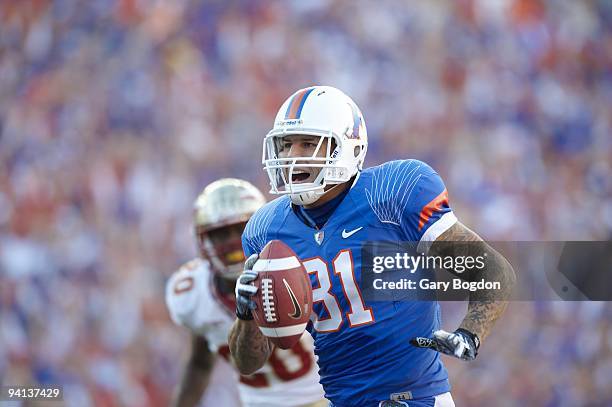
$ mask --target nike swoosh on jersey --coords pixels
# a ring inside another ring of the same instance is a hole
[[[347,238],[351,236],[361,230],[364,227],[360,227],[358,228],[357,228],[348,232],[347,232],[345,228],[342,232],[342,236],[343,238]]]

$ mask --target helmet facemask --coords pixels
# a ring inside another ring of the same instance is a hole
[[[200,226],[196,226],[196,233],[199,251],[201,256],[210,262],[214,270],[222,279],[235,280],[242,271],[245,258],[242,250],[241,237],[242,232],[246,226],[246,222],[240,222],[212,229],[207,229]]]
[[[246,222],[238,222],[210,229],[196,225],[196,233],[198,245],[201,257],[205,258],[210,264],[213,272],[212,277],[213,294],[227,310],[231,312],[235,309],[235,302],[234,289],[237,279],[243,270],[245,258],[242,249],[240,236],[246,225]]]
[[[302,130],[288,133],[271,131],[264,140],[263,162],[271,184],[271,193],[278,194],[289,194],[294,204],[306,205],[314,202],[326,192],[327,186],[341,183],[347,180],[338,175],[348,173],[348,168],[339,167],[340,142],[338,136],[331,132],[326,133],[314,130],[310,131]],[[299,136],[301,135],[318,138],[317,146],[311,155],[292,157],[282,157],[284,137]],[[316,172],[316,177],[309,182],[303,182],[299,178]]]

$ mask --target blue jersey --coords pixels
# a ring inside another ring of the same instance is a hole
[[[439,175],[425,163],[415,160],[390,162],[362,171],[346,196],[320,231],[308,226],[295,214],[287,195],[276,199],[259,210],[249,221],[243,235],[243,247],[247,256],[260,252],[267,242],[274,239],[282,240],[294,250],[310,275],[314,300],[312,323],[307,326],[314,339],[321,379],[327,398],[336,406],[374,406],[398,393],[408,397],[419,398],[433,396],[450,390],[447,373],[437,352],[411,346],[408,341],[415,336],[429,336],[440,327],[439,303],[426,301],[389,301],[365,302],[359,286],[361,279],[361,245],[367,241],[408,241],[425,243],[434,240],[457,221],[449,206],[445,187]]]

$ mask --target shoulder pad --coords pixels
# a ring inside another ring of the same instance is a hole
[[[407,205],[413,196],[413,192],[420,179],[431,168],[426,164],[417,160],[398,160],[388,162],[376,167],[370,168],[367,170],[370,176],[370,185],[365,187],[365,192],[366,198],[372,210],[381,222],[400,225],[402,216]]]
[[[166,287],[166,303],[172,320],[177,324],[182,325],[194,331],[200,330],[203,324],[207,322],[208,316],[206,311],[211,309],[210,303],[214,301],[210,290],[210,272],[208,263],[200,259],[194,259],[184,265],[169,278]]]

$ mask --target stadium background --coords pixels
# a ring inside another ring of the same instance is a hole
[[[243,177],[265,190],[267,182],[260,165],[261,142],[281,101],[295,89],[317,83],[337,86],[352,96],[364,112],[370,136],[367,166],[398,158],[417,158],[429,162],[445,179],[458,217],[489,240],[608,239],[612,230],[612,25],[612,1],[473,0],[412,2],[392,1],[235,1],[137,0],[39,1],[19,0],[0,3],[0,381],[4,384],[64,384],[67,405],[165,406],[187,351],[187,333],[171,325],[163,301],[163,285],[169,273],[195,253],[190,229],[191,203],[203,185],[221,176]],[[612,308],[606,303],[513,303],[483,348],[479,360],[469,364],[447,359],[457,406],[612,406]],[[452,330],[463,309],[446,303],[444,326]]]

